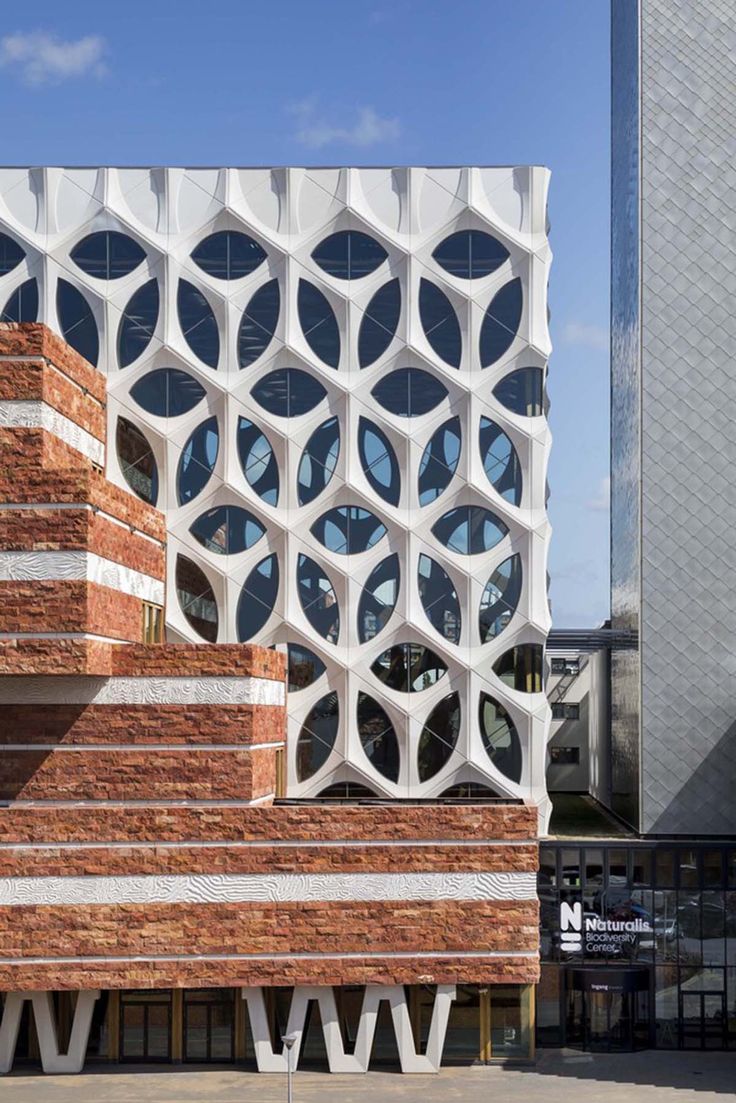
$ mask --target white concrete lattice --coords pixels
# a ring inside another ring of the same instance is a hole
[[[539,168],[166,169],[66,168],[0,169],[0,230],[21,246],[24,259],[0,279],[0,310],[23,283],[36,278],[39,295],[38,318],[60,332],[56,293],[59,278],[76,287],[91,308],[99,336],[99,366],[109,377],[108,471],[114,480],[126,484],[114,444],[120,415],[141,429],[155,456],[159,479],[158,506],[166,513],[169,535],[167,629],[170,640],[198,639],[176,599],[175,564],[181,552],[203,570],[217,598],[220,642],[237,640],[236,611],[243,584],[256,565],[271,551],[278,555],[281,581],[272,613],[254,639],[266,645],[299,644],[315,652],[326,668],[313,684],[289,694],[289,796],[314,796],[338,780],[361,784],[383,797],[436,796],[460,782],[487,785],[499,795],[537,800],[543,828],[549,813],[544,778],[550,715],[544,693],[521,693],[495,675],[492,666],[507,650],[521,643],[543,644],[551,622],[545,589],[548,540],[545,489],[550,438],[546,417],[515,414],[493,396],[494,387],[517,367],[545,368],[550,349],[545,298],[551,256],[546,235],[547,170]],[[388,689],[370,669],[378,656],[396,644],[411,642],[431,648],[448,667],[437,683],[411,694]],[[509,530],[494,548],[474,555],[459,554],[440,543],[431,528],[449,509],[474,504],[492,510]],[[321,382],[327,396],[309,412],[289,419],[270,415],[250,393],[263,375],[283,367],[299,368]],[[330,551],[310,532],[315,520],[339,504],[370,509],[388,531],[372,548],[351,556]],[[389,413],[370,392],[392,369],[418,367],[442,381],[448,396],[424,415],[408,418]],[[246,551],[225,556],[206,549],[188,530],[205,511],[225,504],[246,508],[264,526],[265,535]],[[192,260],[192,250],[208,236],[223,229],[245,233],[262,247],[267,259],[248,275],[228,281],[209,275]],[[339,230],[359,230],[380,243],[387,256],[375,270],[359,279],[340,279],[325,272],[311,256],[317,244]],[[432,257],[437,245],[459,230],[482,230],[502,244],[509,256],[494,272],[472,280],[452,275]],[[122,278],[106,280],[86,274],[69,255],[83,238],[102,229],[122,232],[142,248],[146,259]],[[130,394],[135,383],[159,367],[186,370],[206,394],[188,413],[166,418],[147,413]],[[495,568],[515,552],[522,561],[522,585],[515,612],[499,636],[481,645],[477,621],[481,596]],[[357,604],[371,570],[393,552],[400,557],[399,599],[387,624],[372,640],[358,642]],[[450,577],[463,612],[460,640],[454,644],[431,625],[418,596],[418,555],[429,555]],[[304,615],[296,590],[298,555],[309,555],[330,579],[340,608],[340,634],[336,644],[322,638]],[[299,506],[296,473],[307,442],[317,427],[334,415],[340,420],[340,451],[332,478],[314,501]],[[436,500],[420,506],[417,485],[422,456],[434,432],[452,417],[459,417],[463,445],[453,478]],[[256,290],[276,277],[282,302],[274,337],[254,364],[239,370],[237,344],[240,321]],[[357,353],[360,324],[376,291],[396,277],[401,285],[401,312],[394,337],[377,361],[360,370]],[[242,415],[263,431],[279,464],[279,504],[265,503],[246,480],[238,457],[235,426]],[[423,726],[437,704],[455,691],[460,696],[461,722],[456,745],[438,772],[424,782],[418,777],[417,750]],[[478,718],[480,693],[487,693],[506,709],[520,738],[522,765],[518,783],[494,766],[483,745]],[[478,339],[486,312],[498,291],[519,276],[524,300],[518,329],[506,352],[483,370]],[[177,312],[177,288],[183,278],[204,294],[217,323],[220,351],[217,370],[204,365],[186,341]],[[367,480],[358,451],[358,418],[371,420],[391,442],[402,476],[398,506],[383,500]],[[338,368],[330,368],[312,351],[301,327],[297,300],[300,279],[319,289],[333,309],[341,338]],[[398,779],[392,782],[371,763],[358,736],[356,713],[359,692],[379,703],[396,733],[401,757]],[[517,452],[524,485],[519,506],[503,498],[486,475],[479,445],[480,417],[490,418],[505,434]],[[459,368],[452,367],[435,352],[421,324],[418,303],[422,278],[439,287],[453,308],[463,341]],[[178,462],[193,431],[212,415],[218,419],[219,447],[210,478],[194,499],[180,506],[176,492]],[[297,738],[314,704],[336,691],[340,721],[332,750],[316,774],[298,779]],[[121,318],[135,292],[155,277],[161,303],[151,339],[131,366],[119,369],[117,342]]]

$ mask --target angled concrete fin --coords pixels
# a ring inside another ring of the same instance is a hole
[[[67,1053],[60,1053],[51,992],[8,993],[6,1000],[0,1031],[0,1074],[9,1072],[13,1064],[23,1004],[27,1000],[31,1000],[38,1039],[43,1073],[77,1073],[82,1070],[85,1059],[94,1006],[100,994],[99,990],[78,992]]]

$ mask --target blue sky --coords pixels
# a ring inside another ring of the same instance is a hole
[[[208,4],[186,0],[129,0],[119,5],[79,0],[37,0],[26,8],[15,5],[0,34],[0,98],[3,105],[3,163],[68,164],[543,163],[553,169],[550,208],[554,261],[550,289],[554,350],[549,385],[554,446],[550,474],[553,539],[551,562],[553,613],[557,626],[592,625],[608,613],[609,26],[606,0],[217,0]]]

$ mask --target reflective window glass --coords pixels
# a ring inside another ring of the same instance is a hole
[[[420,554],[418,564],[418,585],[420,599],[424,610],[430,622],[439,634],[451,643],[459,644],[461,635],[461,612],[457,593],[449,576],[438,563],[425,554]]]
[[[141,407],[154,416],[163,417],[176,417],[188,412],[204,398],[206,392],[200,383],[189,374],[179,369],[165,368],[150,372],[137,381],[132,387],[130,392],[131,396]]]
[[[479,438],[480,450],[486,476],[491,484],[506,501],[518,506],[522,495],[522,474],[517,452],[507,434],[494,421],[481,416]]]
[[[318,795],[318,799],[352,800],[376,798],[375,792],[366,786],[358,783],[350,782],[338,782],[321,791]]]
[[[16,241],[6,234],[0,232],[0,276],[7,274],[20,264],[26,255],[24,251]]]
[[[506,284],[498,291],[488,307],[482,323],[480,337],[480,359],[482,369],[490,366],[502,357],[510,347],[517,333],[521,317],[523,301],[521,279],[517,277]]]
[[[73,248],[70,255],[75,264],[90,276],[105,280],[115,280],[127,275],[141,264],[146,254],[142,247],[131,237],[117,231],[100,231],[88,235]]]
[[[356,554],[366,551],[377,543],[386,534],[386,527],[373,513],[361,507],[353,506],[343,506],[335,508],[318,518],[311,528],[313,535],[329,550],[339,554]]]
[[[177,476],[177,492],[179,504],[183,505],[192,500],[199,494],[209,480],[216,462],[219,446],[219,431],[216,417],[211,417],[197,426],[184,445],[179,462]]]
[[[307,687],[317,680],[324,672],[326,668],[324,663],[313,651],[301,644],[288,643],[287,647],[288,653],[288,692],[294,692]]]
[[[280,293],[278,281],[275,277],[254,293],[246,307],[240,325],[238,336],[238,361],[241,369],[250,366],[265,352],[275,334],[280,311]]]
[[[404,643],[393,646],[379,655],[371,667],[372,673],[382,682],[390,688],[398,692],[419,692],[432,686],[447,672],[447,665],[436,653],[420,644]]]
[[[136,494],[145,501],[155,505],[158,497],[158,471],[153,452],[145,436],[134,424],[123,417],[118,417],[116,429],[116,450],[122,473],[127,483]]]
[[[158,319],[159,307],[159,292],[157,279],[151,279],[132,295],[121,317],[118,332],[118,359],[120,368],[124,368],[135,361],[147,347],[153,336]]]
[[[399,466],[393,447],[384,432],[376,425],[366,418],[360,417],[358,427],[358,446],[362,467],[369,484],[382,499],[394,505],[398,505],[400,497],[400,479]]]
[[[244,417],[239,417],[237,428],[237,445],[239,458],[246,480],[260,498],[269,505],[275,506],[278,502],[279,490],[279,477],[277,461],[270,444],[258,426]]]
[[[494,514],[482,507],[469,505],[458,507],[442,515],[432,528],[432,533],[443,545],[456,552],[469,555],[485,552],[496,546],[508,532],[507,526]]]
[[[208,550],[222,555],[237,554],[252,547],[265,533],[265,528],[255,516],[242,508],[234,506],[218,506],[201,515],[190,527],[190,533]]]
[[[93,313],[86,299],[77,288],[65,280],[59,279],[57,285],[56,307],[60,328],[65,340],[85,359],[93,366],[97,366],[99,353],[99,340],[97,326]]]
[[[359,279],[371,273],[387,258],[388,254],[378,241],[363,232],[353,230],[337,231],[325,239],[312,251],[312,257],[319,267],[334,277],[341,279]]]
[[[525,693],[538,693],[543,691],[543,646],[536,644],[521,644],[508,650],[494,663],[493,670],[495,674],[511,688]]]
[[[206,576],[199,566],[186,557],[178,555],[176,565],[176,584],[177,596],[183,613],[189,623],[198,635],[212,644],[217,641],[218,627],[218,612],[214,592]]]
[[[0,316],[0,321],[5,322],[27,323],[37,321],[39,300],[38,291],[38,286],[36,278],[32,278],[23,282],[10,296]]]
[[[498,799],[499,794],[489,786],[478,783],[470,782],[464,782],[452,786],[443,791],[440,795],[439,799],[458,799],[484,801],[494,800]]]
[[[373,296],[367,306],[360,324],[358,339],[358,358],[360,368],[366,368],[379,359],[388,348],[396,333],[401,311],[401,290],[399,278],[395,278],[382,286]]]
[[[293,368],[285,368],[273,371],[261,378],[251,390],[251,394],[258,403],[270,413],[280,417],[295,417],[310,411],[319,404],[326,395],[326,390],[318,380],[302,370]]]
[[[420,281],[419,300],[419,310],[422,327],[432,349],[444,362],[455,368],[460,366],[462,350],[462,341],[460,327],[454,308],[446,294],[439,287],[422,277]]]
[[[383,708],[371,696],[359,691],[357,706],[357,719],[358,733],[365,754],[377,771],[392,782],[398,782],[400,758],[398,740],[392,724]]]
[[[466,279],[480,278],[489,275],[508,259],[510,253],[498,240],[488,233],[477,230],[461,230],[444,239],[435,249],[432,255],[439,265],[452,275]]]
[[[499,636],[509,623],[516,609],[521,591],[522,571],[520,554],[514,554],[506,559],[495,568],[484,590],[481,600],[479,618],[480,642],[485,643]]]
[[[419,505],[424,506],[437,499],[449,485],[457,468],[461,450],[461,429],[459,416],[448,420],[435,431],[426,447],[421,460],[418,479]]]
[[[428,716],[419,739],[417,761],[419,778],[421,782],[427,781],[437,774],[448,762],[456,745],[460,728],[461,711],[459,693],[452,693],[439,702]]]
[[[279,585],[279,566],[276,554],[271,554],[256,565],[245,580],[238,602],[236,617],[238,642],[247,642],[264,627],[272,612],[277,598]]]
[[[517,369],[504,377],[494,388],[493,393],[499,402],[511,411],[522,416],[541,416],[544,411],[544,374],[541,368],[530,367]]]
[[[205,238],[194,250],[191,255],[195,263],[208,274],[218,279],[227,280],[239,279],[253,272],[266,258],[266,253],[259,243],[244,233],[235,231],[219,231]]]
[[[340,356],[340,339],[338,325],[333,309],[324,294],[316,286],[300,278],[298,290],[298,314],[303,333],[310,348],[317,357],[332,368],[338,368]]]
[[[503,706],[488,694],[481,692],[479,707],[479,724],[483,745],[491,761],[498,770],[515,783],[520,782],[522,767],[522,753],[520,741],[514,725],[508,712]]]
[[[361,644],[376,637],[388,622],[398,599],[400,580],[399,558],[397,554],[392,554],[378,564],[369,575],[360,597],[358,609],[358,634]]]
[[[322,423],[310,436],[300,461],[297,478],[298,501],[300,505],[305,505],[317,498],[329,483],[333,475],[338,461],[340,445],[340,430],[338,418],[334,417]]]
[[[407,417],[420,416],[435,408],[448,395],[448,391],[438,379],[422,369],[408,368],[397,370],[383,377],[370,392],[378,403],[390,412],[399,416]]]
[[[331,643],[336,644],[339,636],[340,616],[336,593],[328,577],[319,565],[312,558],[300,553],[297,563],[297,588],[299,597],[305,616],[317,633]]]
[[[296,754],[296,771],[298,780],[302,782],[307,780],[317,773],[327,761],[336,741],[339,722],[339,706],[337,692],[332,692],[319,700],[309,713],[302,727],[297,741]]]
[[[216,318],[209,303],[200,290],[186,280],[180,279],[177,292],[177,307],[180,326],[184,337],[191,351],[205,364],[211,368],[217,369],[219,356],[219,334]]]

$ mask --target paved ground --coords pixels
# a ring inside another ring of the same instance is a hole
[[[333,1100],[342,1103],[377,1103],[414,1100],[429,1103],[460,1101],[464,1103],[631,1103],[713,1103],[736,1099],[736,1053],[683,1053],[649,1052],[611,1056],[544,1050],[535,1066],[446,1069],[436,1076],[404,1076],[400,1074],[373,1072],[361,1077],[298,1072],[294,1079],[294,1103],[314,1103]],[[149,1069],[137,1071],[92,1072],[70,1077],[46,1077],[14,1073],[0,1082],[1,1103],[206,1103],[283,1103],[286,1097],[285,1077],[225,1070]]]

